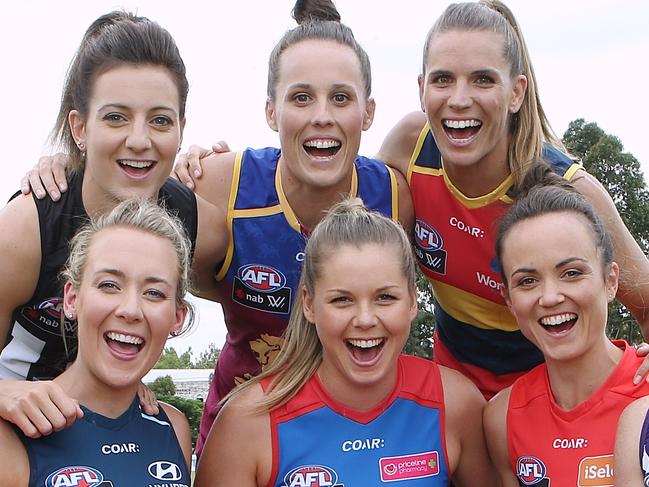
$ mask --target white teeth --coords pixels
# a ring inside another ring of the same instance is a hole
[[[573,313],[565,313],[563,314],[541,318],[541,324],[547,326],[555,326],[577,318],[577,315]]]
[[[335,147],[339,147],[341,145],[338,141],[330,139],[313,139],[305,142],[304,145],[306,147],[321,149],[326,149]]]
[[[152,161],[145,161],[125,160],[121,160],[118,162],[122,165],[139,169],[147,168],[151,166],[153,163]]]
[[[472,119],[468,120],[443,120],[443,124],[447,127],[455,129],[462,129],[470,127],[478,127],[482,125],[480,121]]]
[[[109,332],[106,334],[109,339],[120,342],[125,343],[137,345],[141,345],[144,341],[142,338],[113,332]]]
[[[366,349],[375,347],[383,343],[384,339],[380,338],[374,339],[348,339],[347,342],[353,346],[360,348]]]

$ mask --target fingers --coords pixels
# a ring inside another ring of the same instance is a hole
[[[159,407],[157,399],[153,391],[150,390],[147,386],[140,382],[138,389],[138,396],[140,400],[140,404],[144,412],[149,415],[157,415],[159,412]]]
[[[0,417],[17,425],[25,435],[31,438],[37,438],[68,427],[77,419],[84,415],[77,401],[68,396],[57,384],[51,381],[33,382],[3,380],[2,385],[2,402],[0,406]]]
[[[224,153],[232,151],[229,147],[228,143],[222,140],[217,142],[212,145],[212,151],[215,153]]]
[[[645,357],[641,365],[638,369],[635,376],[634,375],[633,383],[637,385],[641,382],[643,378],[649,383],[649,378],[648,374],[649,370],[649,344],[645,343],[642,343],[636,347],[636,355],[640,357]]]
[[[194,182],[192,178],[189,173],[187,159],[188,155],[185,153],[178,155],[175,162],[172,175],[182,183],[192,190],[194,189]]]
[[[27,194],[32,190],[38,199],[45,198],[46,191],[54,201],[60,200],[61,192],[67,191],[67,183],[65,171],[67,163],[67,158],[63,153],[59,153],[52,156],[44,156],[40,158],[38,164],[33,167],[21,180],[21,193]]]
[[[202,169],[200,161],[201,158],[209,156],[212,152],[211,150],[203,148],[197,145],[192,145],[189,150],[187,154],[187,158],[189,166],[189,172],[197,179],[202,176]]]

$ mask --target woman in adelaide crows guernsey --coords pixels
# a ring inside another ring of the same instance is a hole
[[[141,380],[157,361],[168,337],[181,332],[187,314],[191,325],[194,313],[184,297],[189,288],[190,244],[180,222],[153,202],[129,200],[81,229],[71,242],[70,254],[62,275],[65,281],[63,306],[66,317],[78,322],[78,353],[75,361],[54,380],[61,390],[80,404],[83,415],[71,427],[37,439],[28,438],[10,423],[0,422],[0,485],[20,487],[101,486],[172,485],[188,487],[191,483],[188,468],[191,451],[191,437],[187,420],[180,411],[162,403],[158,415],[146,415],[140,408],[137,392]]]
[[[527,485],[556,487],[630,485],[614,481],[613,459],[616,426],[622,410],[636,398],[649,394],[649,384],[643,381],[635,386],[632,379],[642,360],[625,341],[610,341],[606,335],[608,305],[614,298],[618,285],[619,267],[613,260],[613,245],[604,225],[588,202],[548,168],[530,171],[529,177],[541,175],[546,181],[518,199],[501,221],[497,236],[496,250],[501,266],[504,296],[523,333],[542,353],[545,361],[494,397],[485,408],[485,431],[490,450],[505,487]],[[553,178],[558,185],[548,184]]]
[[[417,311],[414,259],[406,232],[390,219],[365,209],[357,198],[336,204],[314,230],[305,249],[304,265],[298,295],[285,336],[285,344],[272,366],[231,393],[214,423],[200,461],[196,481],[197,487],[238,485],[244,487],[328,485],[333,486],[373,486],[401,479],[414,486],[448,486],[451,478],[455,485],[496,485],[484,442],[482,427],[482,408],[484,401],[477,388],[457,372],[416,357],[400,355]]]

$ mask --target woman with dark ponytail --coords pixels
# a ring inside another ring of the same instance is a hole
[[[415,262],[408,237],[400,226],[383,216],[365,209],[358,198],[336,204],[315,228],[305,250],[303,270],[296,301],[285,336],[284,346],[273,364],[260,375],[239,386],[228,397],[211,430],[200,461],[196,479],[197,487],[219,486],[264,487],[328,485],[333,486],[376,486],[395,481],[416,487],[455,486],[496,485],[495,475],[487,455],[482,428],[483,397],[472,383],[460,374],[425,359],[401,354],[417,311]]]

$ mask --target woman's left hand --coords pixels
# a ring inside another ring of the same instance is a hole
[[[635,377],[634,375],[633,383],[637,385],[642,381],[643,377],[649,384],[649,344],[645,343],[642,343],[636,347],[636,355],[639,357],[645,357],[643,362],[637,371]]]
[[[157,399],[154,392],[149,389],[144,383],[140,382],[138,389],[138,397],[140,401],[140,404],[145,414],[150,415],[155,415],[159,414],[159,407]]]

